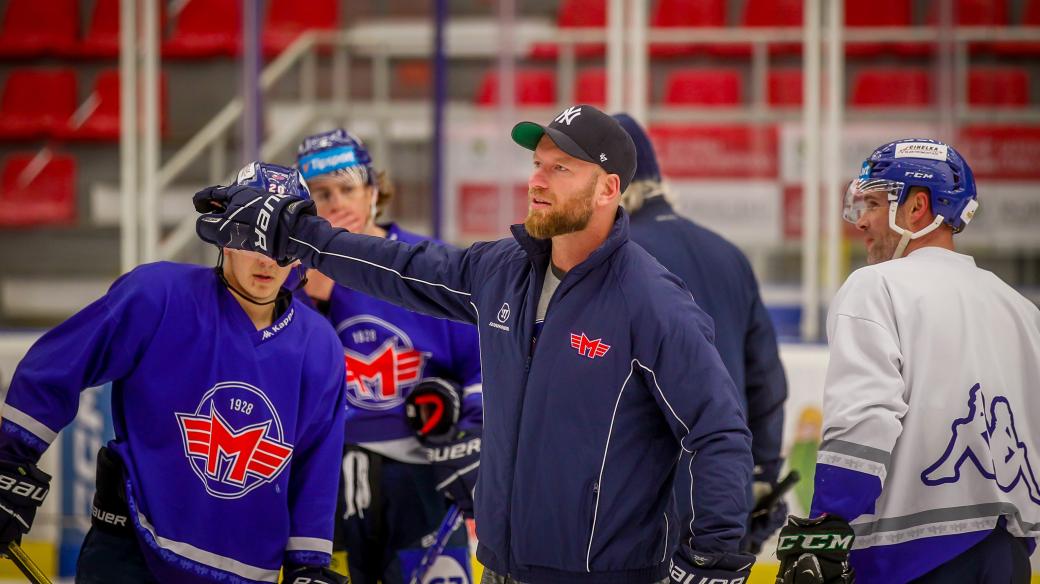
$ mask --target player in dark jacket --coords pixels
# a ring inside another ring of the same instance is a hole
[[[241,245],[287,262],[297,258],[343,284],[421,312],[478,325],[485,392],[483,449],[475,499],[480,558],[487,582],[638,584],[661,582],[741,581],[748,577],[754,556],[737,552],[752,499],[750,437],[733,383],[712,343],[712,325],[682,283],[629,238],[629,220],[618,202],[635,169],[635,146],[617,122],[591,105],[566,108],[548,127],[526,121],[513,128],[513,140],[534,151],[529,187],[530,213],[524,225],[513,226],[513,238],[477,244],[463,251],[427,241],[416,245],[355,234],[330,226],[300,199],[273,200],[270,210],[254,208],[255,189],[213,187],[196,194],[196,208],[213,208],[196,225],[203,240]],[[693,475],[695,487],[679,499],[670,496],[676,473]],[[676,524],[676,505],[695,509],[693,522]],[[675,532],[682,544],[669,559]],[[682,451],[693,454],[677,466]],[[212,226],[230,221],[223,232]]]
[[[781,464],[781,447],[787,386],[772,323],[760,297],[758,283],[746,257],[737,247],[714,232],[676,213],[668,200],[653,146],[643,128],[627,114],[614,114],[615,118],[630,135],[636,147],[637,165],[632,184],[622,195],[622,204],[631,214],[631,237],[687,285],[700,307],[714,319],[716,347],[742,398],[752,436],[752,452],[755,466],[754,487],[756,501],[765,500],[776,487]],[[787,514],[787,506],[781,500],[772,508],[754,516],[745,539],[745,548],[756,554],[765,540],[783,524]]]
[[[328,569],[332,548],[333,522],[345,414],[344,363],[340,344],[329,324],[281,288],[290,270],[257,253],[224,248],[218,268],[162,262],[144,265],[119,278],[105,295],[41,337],[19,364],[4,402],[0,430],[0,546],[28,531],[50,478],[34,467],[41,454],[75,415],[82,389],[111,381],[115,439],[99,452],[92,522],[78,560],[76,581],[81,584],[252,584],[277,582],[282,569],[287,582],[331,583],[343,581]],[[239,173],[239,182],[255,186],[264,197],[307,193],[296,170],[253,163]],[[15,484],[33,485],[32,491],[1,486]]]

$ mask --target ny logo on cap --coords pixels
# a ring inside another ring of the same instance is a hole
[[[576,106],[572,106],[559,114],[554,121],[558,123],[565,123],[569,126],[574,119],[581,114],[581,108]]]

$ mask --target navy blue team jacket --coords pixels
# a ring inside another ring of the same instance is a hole
[[[733,383],[712,343],[712,324],[680,281],[640,247],[629,242],[629,217],[621,210],[606,242],[566,275],[554,294],[540,335],[534,340],[536,310],[552,242],[531,238],[521,226],[512,227],[514,238],[477,244],[463,251],[429,242],[413,245],[336,230],[320,218],[304,217],[298,225],[290,252],[344,285],[423,313],[478,324],[485,391],[483,453],[475,500],[480,559],[488,568],[526,582],[550,583],[638,584],[654,582],[668,575],[669,541],[678,532],[683,543],[702,551],[736,551],[750,507],[751,439]],[[675,473],[690,473],[694,487],[685,497],[670,497]],[[676,525],[676,504],[697,510],[692,522]],[[681,468],[677,464],[682,450],[692,454]]]
[[[775,481],[780,470],[784,407],[787,396],[787,382],[779,356],[774,328],[760,296],[757,281],[745,256],[737,247],[714,232],[678,215],[662,195],[647,198],[643,207],[631,216],[631,237],[670,271],[681,279],[691,291],[697,304],[715,321],[715,344],[745,406],[752,435],[752,449],[755,466],[761,468],[761,479]]]

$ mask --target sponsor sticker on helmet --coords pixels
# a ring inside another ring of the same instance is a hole
[[[948,159],[948,146],[944,144],[931,143],[927,142],[907,142],[895,144],[894,158],[921,158],[945,161]]]

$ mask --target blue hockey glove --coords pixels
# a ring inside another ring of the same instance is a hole
[[[30,530],[36,513],[49,491],[50,476],[32,464],[0,461],[0,548],[5,550],[10,542],[21,542],[21,537]]]
[[[473,517],[473,491],[478,473],[481,442],[481,431],[460,429],[457,424],[461,414],[461,389],[458,384],[441,378],[425,378],[408,395],[405,402],[405,413],[409,423],[416,433],[432,466],[437,483],[437,490],[456,503],[467,517]]]
[[[672,558],[669,569],[670,581],[675,584],[700,584],[705,581],[715,584],[744,584],[749,580],[751,568],[755,562],[755,557],[745,553],[704,553],[691,550],[685,546],[680,546],[680,550]]]
[[[438,482],[436,486],[437,490],[456,503],[467,518],[473,517],[473,494],[478,474],[481,443],[481,435],[479,431],[470,431],[458,430],[452,439],[446,442],[434,445],[427,442],[426,454],[432,465],[435,477]]]
[[[287,565],[284,570],[283,584],[350,584],[350,577],[338,574],[327,567],[303,566],[289,566]]]
[[[196,230],[200,238],[217,246],[258,252],[273,258],[282,266],[292,263],[296,258],[288,255],[289,237],[301,216],[316,214],[314,201],[287,194],[269,193],[252,186],[234,185],[229,187],[219,186],[209,187],[196,193],[193,200],[196,210],[203,214],[197,219]]]
[[[805,519],[791,516],[787,524],[780,532],[777,556],[781,562],[776,584],[852,584],[855,580],[854,571],[849,564],[848,558],[855,536],[850,524],[837,516],[825,514],[815,519]]]

